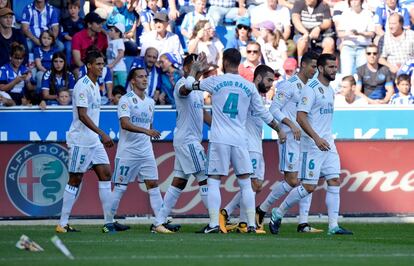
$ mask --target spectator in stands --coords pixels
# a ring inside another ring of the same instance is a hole
[[[389,25],[389,19],[390,15],[396,13],[401,15],[403,19],[403,20],[402,24],[405,29],[409,29],[410,27],[410,16],[408,11],[406,8],[402,8],[397,6],[398,0],[386,0],[385,2],[385,6],[380,6],[376,9],[374,18],[375,26],[375,31],[377,35],[377,39],[383,36],[384,36],[385,32],[387,32],[389,28],[388,23]]]
[[[63,89],[59,90],[57,99],[58,105],[65,106],[71,105],[71,94],[69,90],[70,89],[65,88],[61,88]]]
[[[241,17],[236,21],[235,35],[228,41],[226,45],[226,49],[230,48],[234,48],[239,50],[241,54],[242,58],[242,62],[246,59],[247,55],[246,50],[247,44],[251,41],[253,41],[252,36],[252,32],[250,20],[248,17]]]
[[[108,36],[110,40],[109,42],[109,46],[107,50],[107,59],[108,63],[107,67],[112,70],[113,78],[113,82],[114,86],[120,85],[125,86],[127,77],[127,69],[126,65],[124,61],[125,47],[124,42],[122,37],[125,32],[125,25],[119,22],[114,25],[108,25],[109,29]]]
[[[72,61],[76,69],[84,65],[83,61],[86,56],[86,52],[89,47],[93,45],[101,52],[105,54],[108,44],[107,36],[103,33],[102,24],[105,20],[98,15],[98,14],[94,12],[90,12],[85,16],[85,20],[86,28],[77,33],[73,36],[72,43]]]
[[[42,95],[47,105],[54,105],[58,104],[58,94],[60,90],[64,89],[68,89],[72,91],[75,84],[75,79],[73,75],[69,70],[68,64],[64,52],[57,52],[53,54],[52,60],[52,64],[51,69],[46,72],[43,76],[41,85]]]
[[[192,33],[197,22],[201,20],[208,20],[214,27],[214,22],[209,16],[206,12],[206,4],[207,0],[192,0],[193,3],[194,1],[194,6],[195,10],[191,12],[190,12],[185,15],[181,25],[181,34],[185,37],[185,41],[188,42],[192,35]]]
[[[55,40],[53,34],[49,31],[43,31],[39,37],[41,45],[39,47],[35,47],[34,52],[35,65],[37,70],[36,75],[36,88],[39,89],[41,88],[42,78],[45,72],[51,69],[52,63],[52,58],[54,54],[57,50],[54,47]]]
[[[362,0],[348,0],[350,8],[343,12],[340,19],[343,21],[338,23],[337,33],[339,38],[341,38],[340,58],[341,62],[341,73],[344,75],[351,75],[356,73],[356,68],[366,63],[366,58],[364,55],[366,47],[372,43],[372,39],[374,35],[375,26],[372,20],[372,13],[368,10],[362,8]]]
[[[0,67],[10,62],[11,43],[16,42],[23,45],[27,52],[27,46],[26,39],[21,32],[21,30],[12,27],[13,23],[13,18],[14,14],[12,10],[8,8],[2,8],[0,11]],[[24,61],[27,62],[27,56]]]
[[[147,4],[147,6],[145,10],[141,12],[140,19],[144,32],[149,32],[153,30],[155,30],[155,25],[154,18],[155,14],[159,12],[163,12],[165,13],[168,11],[164,8],[161,8],[157,6],[157,0],[146,0]]]
[[[405,64],[405,62],[414,57],[414,31],[408,30],[403,28],[403,17],[397,13],[393,13],[389,18],[389,32],[386,33],[384,37],[384,46],[382,50],[381,57],[378,62],[388,67],[392,73],[396,74],[400,67]]]
[[[23,64],[22,64],[25,57],[25,49],[23,45],[18,43],[12,43],[11,47],[10,58],[10,62],[6,64],[0,68],[0,90],[8,93],[17,105],[21,105],[23,96],[26,91],[35,91],[34,80],[33,82],[31,71]]]
[[[274,24],[270,21],[264,21],[260,27],[260,36],[258,39],[258,41],[261,46],[261,51],[265,64],[272,68],[274,71],[278,71],[279,73],[283,73],[283,64],[287,58],[287,47],[282,35],[279,30],[275,29]]]
[[[177,59],[174,54],[170,53],[165,53],[160,56],[160,60],[159,64],[162,70],[161,79],[161,83],[160,87],[161,89],[161,93],[159,99],[160,105],[170,105],[175,106],[175,101],[173,93],[174,91],[174,87],[176,83],[183,75],[182,71],[180,71],[180,65]]]
[[[116,86],[115,86],[112,91],[113,97],[112,102],[110,102],[114,105],[118,105],[119,101],[122,96],[126,94],[126,91],[124,87],[120,85]]]
[[[253,29],[259,29],[262,22],[270,20],[275,26],[275,28],[281,32],[284,40],[288,40],[290,36],[291,32],[290,13],[288,8],[283,6],[278,3],[278,0],[266,0],[265,3],[253,9],[251,13],[251,21],[253,25]],[[258,33],[254,33],[255,37],[259,35]]]
[[[401,75],[402,74],[406,74],[410,76],[411,78],[410,83],[412,87],[411,90],[413,90],[414,82],[414,74],[413,76],[414,70],[414,58],[412,58],[405,62],[405,64],[401,66],[398,72],[397,71],[397,76]]]
[[[113,87],[113,82],[111,70],[106,66],[104,66],[101,77],[100,75],[97,81],[100,88],[101,98],[101,104],[103,105],[110,104],[110,103],[113,99],[112,91]],[[87,74],[87,69],[86,65],[83,65],[79,70],[79,74],[78,79],[79,79]],[[91,46],[86,50],[86,55],[90,52],[98,50],[99,51],[95,46]]]
[[[9,8],[9,9],[13,8],[11,6],[11,0],[0,0],[0,9],[5,8]]]
[[[384,104],[388,103],[390,99],[394,92],[393,81],[392,74],[387,66],[379,64],[378,61],[379,54],[378,53],[378,48],[375,44],[370,44],[366,49],[367,64],[360,66],[357,70],[358,79],[356,87],[356,94],[366,99],[369,104]]]
[[[241,76],[247,80],[251,82],[253,82],[254,76],[254,72],[257,66],[261,64],[261,47],[259,43],[255,41],[250,41],[247,45],[246,53],[247,52],[246,60],[239,65],[238,71]]]
[[[157,48],[152,47],[147,48],[143,57],[138,57],[134,60],[132,64],[131,69],[138,68],[146,68],[148,75],[148,83],[146,91],[147,96],[152,97],[157,104],[159,102],[160,88],[160,74],[161,70],[157,67],[156,63],[159,55]]]
[[[221,61],[224,47],[220,40],[215,37],[215,31],[213,27],[208,20],[200,20],[196,25],[193,32],[188,45],[188,53],[200,54],[202,52],[206,53],[207,58],[207,62],[212,64],[221,65]]]
[[[246,7],[245,0],[239,0],[238,3],[239,7],[237,9],[235,0],[207,0],[210,5],[208,12],[209,16],[213,19],[215,26],[219,25],[223,25],[224,19],[233,20],[237,20],[237,17],[248,16]]]
[[[63,40],[66,54],[66,58],[67,62],[71,63],[72,53],[72,39],[75,34],[83,29],[84,29],[84,20],[80,16],[80,8],[81,8],[79,0],[69,0],[67,6],[69,16],[61,21],[62,30],[61,37]]]
[[[179,38],[176,34],[167,31],[168,23],[168,14],[161,12],[159,12],[154,15],[155,30],[148,32],[142,34],[141,39],[141,56],[143,56],[148,47],[157,47],[159,54],[170,53],[174,54],[179,60],[180,64],[182,61],[183,49],[179,40]]]
[[[310,45],[314,44],[316,47],[320,47],[323,49],[322,53],[334,53],[335,43],[332,37],[332,28],[331,30],[332,22],[329,7],[321,0],[306,0],[304,1],[296,1],[292,10],[292,20],[295,30],[294,40],[297,45],[297,52],[299,61],[304,53],[309,49]]]
[[[411,86],[410,81],[411,80],[410,76],[405,74],[402,74],[397,77],[396,82],[398,92],[391,97],[390,104],[401,105],[409,105],[414,104],[414,97],[411,92],[410,90]]]
[[[55,39],[57,40],[59,33],[59,20],[58,13],[57,9],[52,6],[45,1],[47,0],[35,0],[23,9],[23,13],[22,17],[21,26],[23,34],[26,36],[29,53],[33,52],[34,46],[41,46],[40,35],[43,31],[50,30]],[[58,51],[64,49],[63,43],[56,41],[56,43]]]
[[[335,95],[335,99],[334,103],[335,107],[337,106],[341,107],[354,106],[360,106],[367,105],[368,103],[366,99],[360,96],[355,93],[356,89],[356,82],[355,78],[351,75],[342,78],[341,87],[340,93]]]

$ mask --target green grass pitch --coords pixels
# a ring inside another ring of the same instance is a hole
[[[345,228],[350,229],[354,232],[354,236],[329,236],[325,233],[317,234],[297,234],[295,224],[282,224],[280,235],[275,236],[269,233],[265,235],[239,234],[234,233],[226,234],[214,234],[206,235],[193,233],[203,227],[199,225],[183,225],[181,232],[171,235],[153,234],[149,233],[149,225],[133,225],[131,230],[114,234],[104,234],[100,232],[101,227],[97,225],[76,226],[82,233],[62,234],[58,235],[75,257],[74,261],[69,260],[51,243],[50,239],[54,234],[54,226],[0,226],[0,265],[60,265],[97,265],[101,266],[108,265],[207,265],[211,266],[222,265],[251,265],[255,266],[270,265],[276,266],[283,265],[414,265],[414,224],[342,224]],[[45,252],[31,252],[15,249],[15,244],[22,234],[26,234],[44,248]],[[315,227],[326,229],[326,224],[314,224]]]

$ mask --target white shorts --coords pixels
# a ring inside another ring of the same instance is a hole
[[[174,146],[175,153],[174,170],[174,176],[177,177],[187,179],[192,175],[190,174],[195,174],[201,172],[204,174],[205,170],[205,165],[206,157],[205,153],[204,148],[200,143],[194,141],[194,143],[178,146]]]
[[[252,165],[249,154],[247,148],[243,148],[219,143],[209,143],[208,155],[207,162],[207,175],[218,175],[227,176],[229,172],[230,163],[232,164],[234,171],[236,175],[251,174],[253,173]]]
[[[84,173],[94,165],[104,164],[109,165],[109,159],[104,147],[102,144],[92,147],[69,146],[69,157],[68,168],[70,173]]]
[[[265,166],[264,158],[262,153],[255,152],[251,152],[250,150],[249,154],[251,161],[253,169],[253,173],[251,176],[251,178],[257,178],[257,179],[262,181],[264,180]]]
[[[280,142],[278,143],[279,155],[279,168],[280,172],[298,172],[299,170],[300,145],[300,141],[295,140],[293,134],[287,134],[287,139],[285,143],[281,144]]]
[[[136,180],[141,183],[145,180],[158,180],[158,172],[156,162],[154,157],[147,157],[149,158],[136,159],[132,160],[117,158],[115,160],[115,165],[112,179],[113,183],[118,184],[123,184],[127,185],[127,184]]]
[[[340,173],[340,159],[335,146],[331,144],[331,150],[327,151],[321,151],[316,147],[313,149],[303,150],[301,151],[300,160],[301,164],[299,176],[302,182],[306,184],[317,185],[319,178],[324,178],[327,180],[339,177]]]

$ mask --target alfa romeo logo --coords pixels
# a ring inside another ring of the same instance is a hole
[[[67,162],[68,164],[68,153],[66,149],[59,145],[55,144],[30,144],[17,151],[10,160],[6,169],[5,177],[5,185],[7,194],[10,200],[17,209],[29,216],[51,216],[59,214],[61,210],[64,189],[68,179]]]

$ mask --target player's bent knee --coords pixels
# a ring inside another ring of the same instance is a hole
[[[251,180],[252,184],[252,188],[254,192],[259,193],[262,189],[263,182],[257,179],[253,179]]]
[[[173,180],[172,185],[173,186],[180,189],[181,190],[183,190],[185,187],[188,181],[188,180],[180,178],[175,177]]]
[[[144,181],[147,189],[152,189],[158,187],[158,182],[155,180],[146,180]]]
[[[314,192],[315,188],[316,190],[316,185],[310,184],[303,184],[301,185],[305,188],[308,193],[310,193]]]
[[[330,186],[340,186],[341,184],[339,177],[338,178],[334,178],[327,180],[327,184]]]

